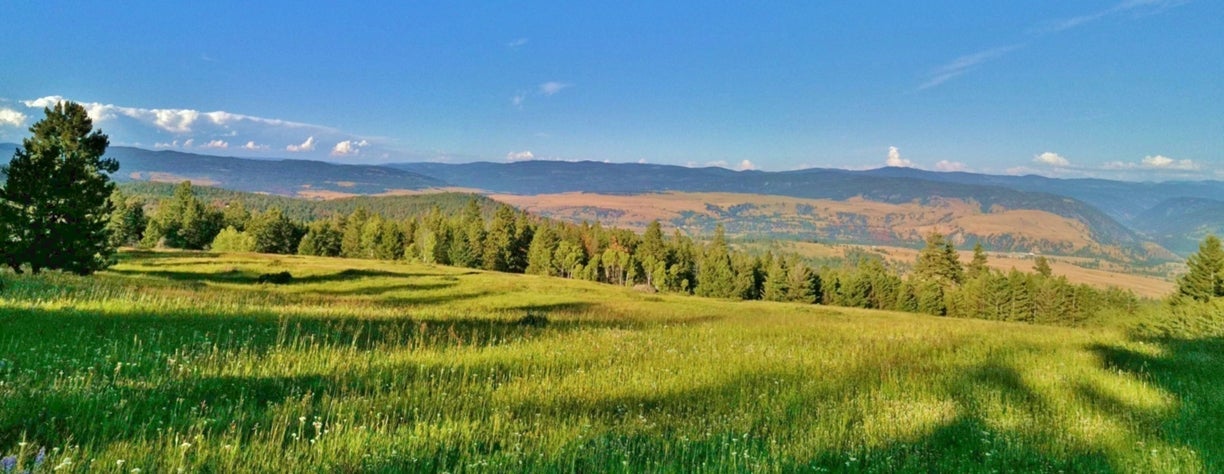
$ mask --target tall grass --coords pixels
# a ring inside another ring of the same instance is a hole
[[[10,276],[0,299],[0,451],[13,469],[125,472],[206,471],[594,471],[627,472],[660,471],[1090,471],[1203,472],[1224,470],[1224,407],[1221,339],[1190,334],[1140,335],[1109,327],[1071,329],[761,302],[730,302],[645,293],[584,282],[426,266],[339,259],[153,252],[128,254],[111,271],[87,278],[64,275]],[[295,280],[285,285],[256,284],[260,273],[290,271]]]

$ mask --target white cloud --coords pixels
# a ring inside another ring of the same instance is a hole
[[[155,142],[154,148],[178,148],[179,144],[177,140],[170,142]]]
[[[890,167],[913,167],[913,162],[907,159],[902,158],[898,148],[894,146],[889,146],[888,155],[885,164]]]
[[[286,150],[290,152],[306,152],[315,150],[316,144],[314,136],[311,136],[299,145],[295,145],[291,144],[286,146]]]
[[[507,46],[513,49],[521,47],[529,43],[529,38],[518,38],[508,43],[507,42]]]
[[[0,126],[7,126],[20,127],[25,123],[26,115],[18,111],[6,108],[0,108]]]
[[[515,95],[511,99],[511,103],[516,107],[521,107],[525,99],[525,94],[520,93]]]
[[[1066,167],[1070,165],[1070,162],[1065,158],[1054,152],[1044,152],[1035,156],[1033,160],[1034,162],[1057,167]]]
[[[573,86],[570,84],[552,81],[541,84],[539,87],[539,92],[545,96],[550,96],[556,94],[564,89]]]
[[[1078,27],[1113,15],[1128,12],[1139,9],[1147,9],[1154,13],[1186,3],[1189,0],[1125,0],[1107,9],[1080,16],[1056,20],[1048,23],[1040,32],[1045,33],[1055,33]]]
[[[257,151],[266,150],[270,149],[268,145],[263,145],[257,144],[252,140],[243,145],[241,148],[252,151]]]
[[[331,152],[331,156],[350,156],[360,154],[361,148],[369,145],[368,141],[364,140],[357,141],[355,140],[346,140],[337,143],[333,148]]]
[[[935,164],[935,169],[941,171],[949,172],[958,171],[967,171],[967,166],[963,163],[959,162],[955,162],[947,160],[941,160]]]
[[[745,159],[738,165],[737,170],[741,171],[750,170],[756,170],[757,166],[749,160]]]
[[[1117,161],[1109,162],[1104,165],[1104,169],[1111,170],[1131,170],[1140,169],[1159,170],[1182,171],[1196,171],[1203,168],[1200,164],[1188,159],[1178,160],[1161,155],[1145,156],[1139,163]]]
[[[511,162],[533,160],[535,157],[533,153],[528,150],[524,150],[526,151],[511,152],[506,155],[506,160]]]
[[[229,146],[228,142],[219,139],[215,139],[204,144],[200,146],[200,148],[211,149],[227,149]]]
[[[1200,168],[1198,164],[1189,159],[1177,160],[1160,155],[1154,156],[1147,156],[1141,162],[1145,167],[1154,168],[1186,170],[1196,170]]]
[[[227,131],[229,126],[240,124],[254,124],[266,126],[294,128],[309,128],[322,131],[337,132],[327,127],[296,122],[232,113],[223,111],[203,112],[192,109],[158,108],[143,108],[122,106],[92,102],[79,102],[87,111],[91,119],[96,122],[114,119],[118,117],[126,117],[171,133],[190,133],[197,130],[201,126],[209,126],[219,128],[218,133]],[[62,101],[68,100],[61,96],[54,95],[21,102],[26,106],[33,108],[51,107]]]
[[[183,148],[188,148],[192,147],[194,143],[194,139],[190,138],[183,142]]]

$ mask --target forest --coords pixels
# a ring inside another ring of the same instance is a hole
[[[1102,310],[1133,312],[1139,299],[1127,290],[1094,288],[1053,274],[1044,257],[1036,257],[1032,270],[1002,272],[988,268],[984,249],[978,243],[971,262],[962,263],[954,246],[939,234],[930,234],[911,271],[893,267],[877,257],[862,255],[836,266],[820,265],[791,254],[751,253],[735,249],[720,228],[707,241],[698,240],[677,231],[668,236],[656,220],[642,233],[585,223],[576,225],[535,217],[485,198],[454,193],[422,201],[394,197],[312,202],[298,199],[252,196],[259,201],[247,207],[252,195],[194,187],[183,181],[169,197],[158,198],[157,188],[126,188],[113,197],[116,209],[110,226],[115,245],[413,261],[504,272],[546,275],[634,287],[643,290],[745,300],[787,301],[996,320],[1075,325],[1083,323]]]

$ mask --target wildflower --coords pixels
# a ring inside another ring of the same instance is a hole
[[[52,469],[57,470],[69,468],[72,464],[71,458],[65,457],[57,466]]]
[[[0,459],[0,470],[6,473],[11,472],[15,468],[17,461],[17,455],[11,455]]]
[[[45,461],[46,457],[46,451],[45,447],[41,447],[36,456],[34,462],[35,467],[39,466]]]

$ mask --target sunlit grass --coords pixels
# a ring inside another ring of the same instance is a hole
[[[733,302],[654,294],[578,281],[374,261],[236,254],[133,253],[110,271],[88,278],[55,274],[9,277],[0,299],[0,452],[27,467],[114,471],[318,471],[489,470],[568,471],[790,471],[803,469],[880,471],[1217,471],[1224,468],[1221,383],[1222,343],[1217,339],[1139,339],[1113,328],[1059,328],[766,302]],[[294,281],[283,285],[255,284],[259,274],[291,271]]]

